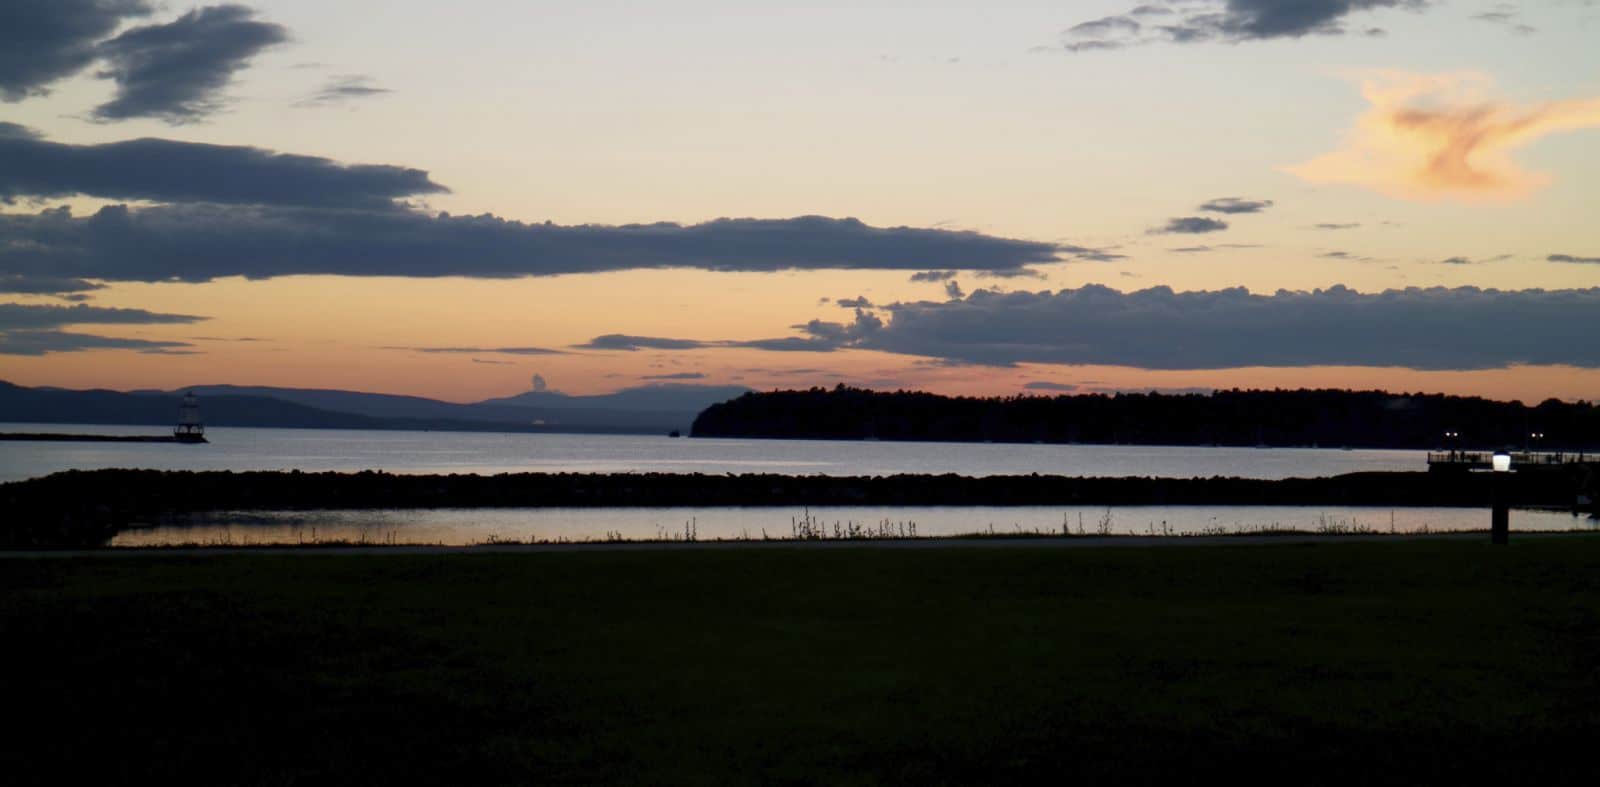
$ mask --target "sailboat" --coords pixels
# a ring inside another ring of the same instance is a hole
[[[200,417],[198,399],[192,392],[187,392],[184,396],[180,405],[179,420],[173,432],[174,441],[181,443],[208,443],[204,433],[204,427]]]

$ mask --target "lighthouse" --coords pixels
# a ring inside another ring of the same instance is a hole
[[[204,435],[204,427],[201,420],[199,409],[198,399],[191,391],[183,396],[180,407],[178,424],[174,429],[174,438],[176,442],[185,443],[204,443],[208,442]]]

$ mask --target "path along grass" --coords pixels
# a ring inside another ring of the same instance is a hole
[[[1409,542],[1143,549],[733,550],[465,555],[245,555],[0,561],[0,626],[5,633],[4,694],[17,731],[0,740],[0,769],[9,784],[142,777],[209,783],[941,784],[1060,782],[1193,782],[1213,775],[1342,784],[1439,782],[1451,778],[1587,783],[1597,771],[1589,752],[1600,729],[1600,538],[1575,535],[1495,549],[1471,542]]]

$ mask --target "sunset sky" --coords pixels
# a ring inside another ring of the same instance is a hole
[[[994,3],[504,2],[261,0],[238,6],[126,0],[0,0],[0,379],[20,384],[127,389],[217,383],[343,388],[468,401],[523,392],[535,373],[565,393],[596,393],[655,382],[797,387],[839,383],[969,394],[1239,387],[1374,387],[1522,398],[1600,399],[1600,0],[1226,0]]]

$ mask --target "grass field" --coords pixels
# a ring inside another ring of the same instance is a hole
[[[185,783],[861,784],[1178,783],[1271,778],[1294,784],[1445,783],[1594,783],[1600,716],[1600,537],[1529,539],[1504,550],[1477,543],[1423,541],[1156,549],[727,550],[460,555],[222,555],[0,560],[3,690],[12,732],[0,737],[0,781],[10,784],[157,780]]]

